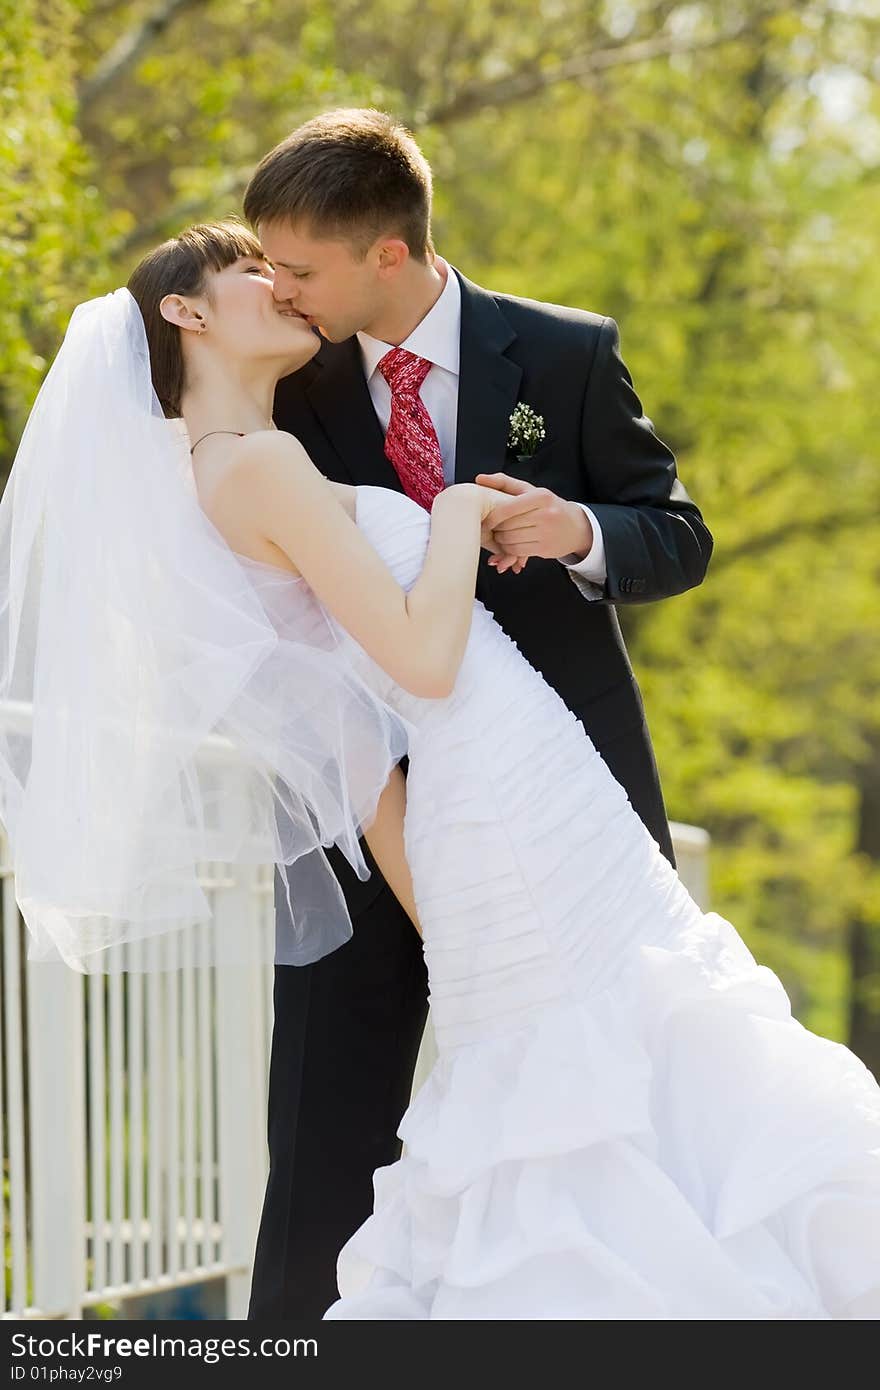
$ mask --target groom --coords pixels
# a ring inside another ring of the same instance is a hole
[[[246,191],[244,208],[274,266],[278,310],[302,314],[326,339],[317,357],[277,388],[275,423],[299,438],[320,470],[335,481],[401,489],[428,502],[438,486],[479,478],[499,490],[495,537],[507,556],[528,560],[521,572],[501,572],[481,557],[476,594],[577,716],[668,859],[673,849],[640,696],[618,626],[616,605],[662,599],[701,583],[711,554],[712,538],[676,474],[675,460],[646,419],[619,351],[616,324],[600,315],[487,292],[438,258],[430,241],[431,173],[414,140],[393,118],[373,110],[333,111],[306,123],[263,159]],[[309,967],[277,966],[269,1109],[270,1173],[256,1255],[250,1318],[319,1318],[336,1296],[335,1261],[340,1247],[372,1210],[372,1172],[400,1156],[396,1128],[407,1104],[427,1009],[427,981],[420,940],[363,846],[372,877],[361,884],[338,852],[330,853],[351,910],[355,934],[346,945]]]

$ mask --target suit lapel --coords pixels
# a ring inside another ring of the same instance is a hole
[[[504,354],[516,336],[492,295],[458,274],[461,285],[461,326],[455,478],[457,482],[472,481],[479,472],[503,471],[505,465],[510,416],[516,404],[523,370]]]
[[[384,437],[370,397],[363,370],[359,344],[355,337],[339,344],[325,344],[314,361],[317,370],[306,388],[306,395],[323,429],[354,483],[389,487],[401,490],[399,477],[384,452]]]

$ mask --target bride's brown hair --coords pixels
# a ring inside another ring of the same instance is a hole
[[[249,229],[234,219],[192,226],[157,247],[142,259],[129,278],[127,288],[138,304],[144,321],[149,349],[153,386],[166,417],[175,418],[181,415],[181,400],[185,384],[183,355],[180,330],[163,318],[159,307],[166,294],[210,295],[209,271],[219,272],[243,257],[265,258],[259,241]]]

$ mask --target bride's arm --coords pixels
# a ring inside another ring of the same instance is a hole
[[[451,486],[436,497],[432,511],[430,542],[421,575],[408,594],[400,587],[383,561],[336,498],[332,487],[315,467],[304,449],[292,436],[279,432],[263,432],[246,437],[224,487],[233,489],[227,497],[240,519],[281,548],[300,572],[321,602],[395,681],[415,695],[440,699],[451,693],[470,631],[483,518],[498,499],[492,491],[471,484]]]
[[[405,854],[403,828],[406,805],[406,781],[401,768],[396,766],[378,803],[375,819],[364,835],[370,850],[385,880],[418,932],[422,934],[413,893],[412,879]]]

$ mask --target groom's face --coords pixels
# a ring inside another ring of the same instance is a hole
[[[350,242],[319,237],[290,223],[260,224],[259,235],[265,254],[274,267],[274,295],[278,304],[287,303],[331,341],[340,342],[361,330],[367,330],[381,312],[387,292],[387,283],[381,273],[378,256],[370,252],[360,260]]]

